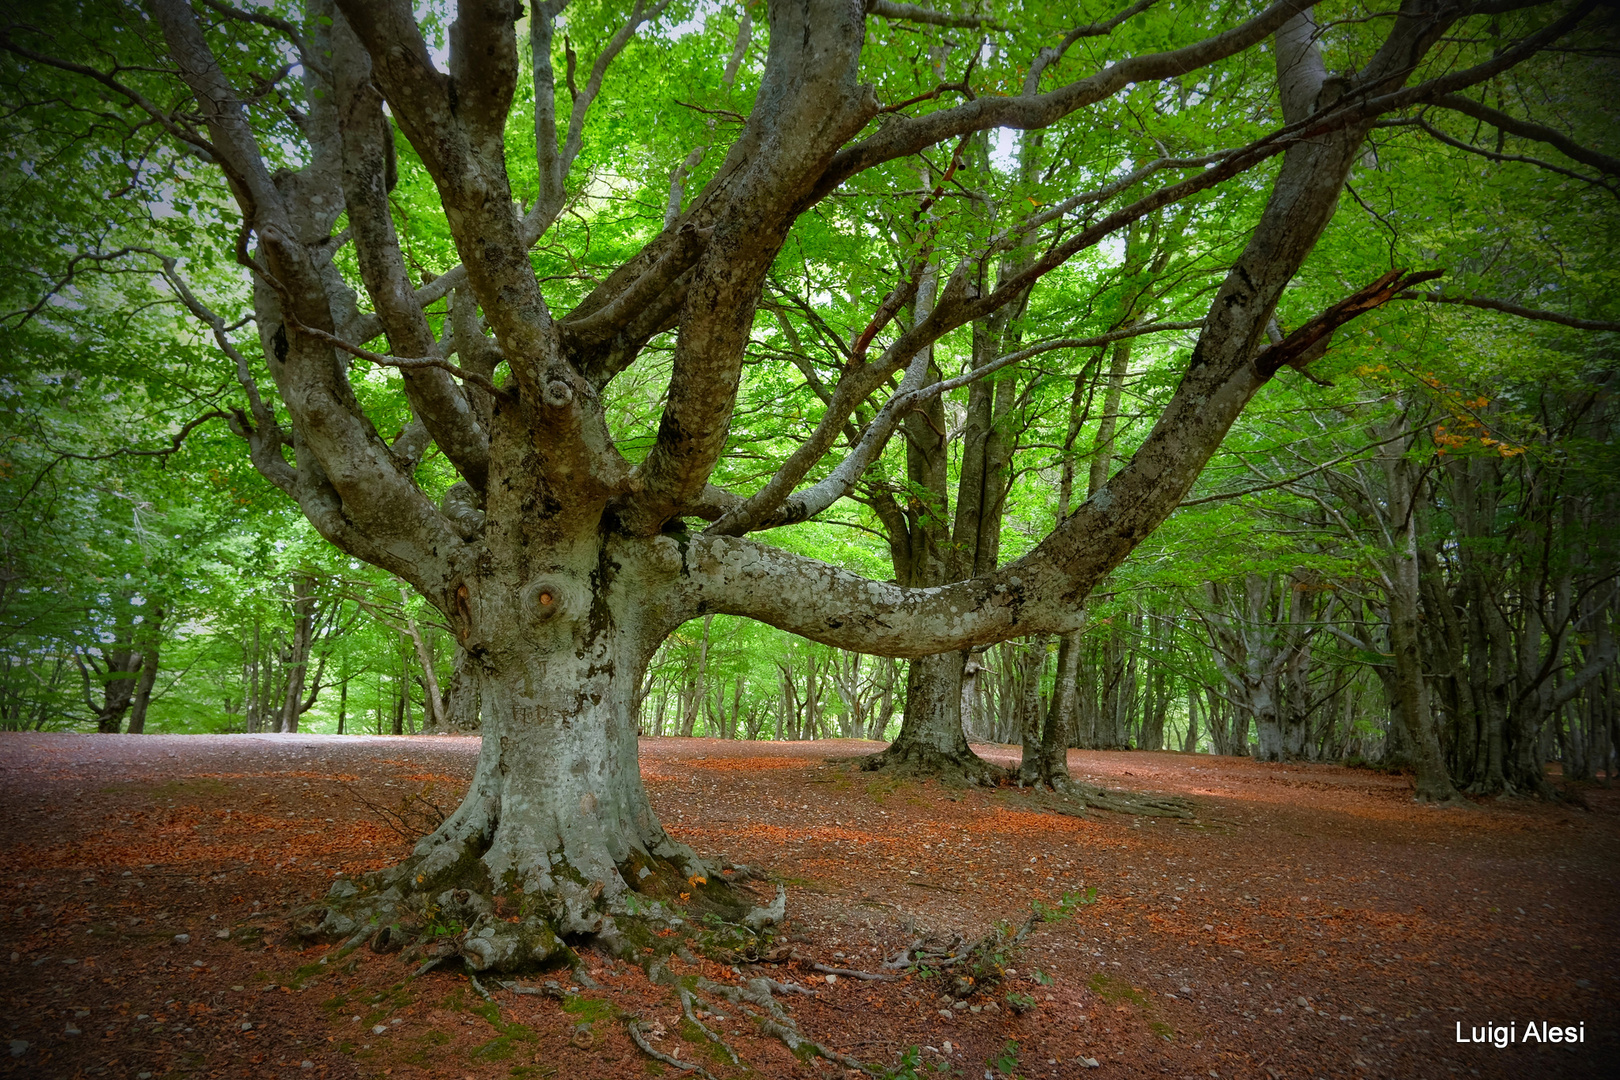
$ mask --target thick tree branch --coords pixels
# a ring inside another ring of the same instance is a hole
[[[380,97],[371,79],[371,61],[345,23],[337,24],[333,33],[335,78],[342,145],[342,186],[358,263],[366,290],[395,350],[424,357],[435,355],[439,349],[422,308],[416,303],[388,204],[390,133]],[[402,370],[408,399],[415,413],[454,466],[480,492],[486,486],[489,464],[489,440],[465,395],[450,378],[449,370],[438,365],[394,364]]]
[[[261,156],[244,109],[215,60],[192,10],[183,0],[152,0],[152,12],[181,74],[198,101],[219,158],[248,224],[259,236],[265,283],[273,288],[282,326],[261,321],[259,328],[282,399],[292,416],[298,468],[294,479],[295,497],[318,531],[350,552],[410,579],[428,596],[438,596],[443,588],[444,556],[458,542],[450,526],[420,491],[361,412],[334,349],[333,307],[323,270],[316,266],[310,246]],[[318,156],[309,169],[324,165]]]
[[[1001,25],[988,16],[942,12],[908,3],[895,2],[895,0],[866,0],[865,9],[867,14],[884,17],[893,20],[949,27],[1002,29]]]

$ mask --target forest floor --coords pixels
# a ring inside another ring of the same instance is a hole
[[[1492,801],[1464,811],[1413,805],[1408,778],[1352,769],[1173,754],[1070,752],[1071,771],[1113,788],[1179,795],[1196,804],[1197,821],[1051,814],[1016,790],[965,791],[878,778],[829,761],[878,748],[861,742],[769,743],[644,739],[641,766],[656,809],[672,834],[706,855],[757,866],[788,886],[787,938],[798,958],[735,969],[704,960],[677,968],[735,982],[757,971],[814,990],[785,1002],[808,1037],[889,1070],[919,1046],[916,1075],[966,1077],[1387,1078],[1611,1076],[1620,1042],[1620,790],[1585,789],[1586,808]],[[329,968],[287,935],[287,912],[325,893],[336,873],[357,874],[397,861],[409,847],[374,811],[425,788],[447,809],[472,775],[477,739],[292,736],[96,736],[0,735],[0,805],[10,838],[0,858],[0,1010],[10,1043],[0,1074],[35,1077],[612,1078],[683,1075],[639,1052],[620,1017],[643,1016],[655,1047],[727,1079],[745,1074],[681,1020],[678,1003],[637,968],[584,952],[586,978],[565,1002],[499,991],[486,1003],[463,973],[439,969],[416,979],[399,957],[360,950]],[[958,1007],[938,977],[830,980],[811,964],[870,971],[920,937],[979,939],[994,925],[1091,888],[1096,900],[1034,927],[997,991]],[[845,1070],[824,1061],[801,1062],[733,1017],[713,1020],[759,1077],[839,1077]],[[1528,1022],[1584,1026],[1584,1044],[1522,1042]],[[1511,1022],[1520,1041],[1504,1048],[1457,1043],[1457,1032]],[[1017,748],[978,746],[984,756],[1011,763]]]

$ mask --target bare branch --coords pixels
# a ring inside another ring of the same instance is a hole
[[[1093,348],[1116,341],[1157,332],[1198,329],[1204,325],[1199,321],[1142,324],[1087,338],[1065,338],[1039,343],[994,359],[962,375],[925,385],[929,353],[920,349],[901,384],[862,433],[858,443],[827,478],[792,496],[772,500],[769,491],[784,489],[802,477],[784,480],[785,474],[779,472],[760,494],[735,507],[706,531],[734,536],[806,520],[822,512],[853,490],[862,473],[876,460],[905,414],[931,398],[979,380],[1009,366],[1054,350]]]
[[[642,23],[658,18],[673,0],[659,0],[650,9],[644,0],[637,0],[631,15],[595,60],[585,86],[574,99],[568,130],[559,161],[562,174],[565,178],[582,146],[583,130],[587,112],[599,93],[608,68],[628,44]]]
[[[1555,129],[1529,121],[1519,119],[1458,94],[1444,94],[1432,99],[1433,104],[1462,113],[1517,137],[1546,143],[1569,158],[1597,169],[1611,176],[1620,176],[1620,160],[1582,145]]]
[[[1430,136],[1445,144],[1492,161],[1507,163],[1521,163],[1531,165],[1615,192],[1613,185],[1599,178],[1589,176],[1528,155],[1506,154],[1488,150],[1452,136],[1428,123],[1421,115],[1401,123],[1419,127]]]
[[[1109,97],[1131,82],[1144,82],[1184,74],[1251,47],[1271,35],[1279,27],[1308,5],[1299,0],[1278,0],[1260,14],[1237,27],[1184,48],[1128,58],[1097,73],[1046,94],[978,98],[955,108],[890,123],[863,141],[839,152],[817,185],[811,201],[819,200],[853,175],[895,158],[908,156],[944,140],[995,127],[1029,129],[1047,126],[1064,116]]]
[[[1402,431],[1391,437],[1362,446],[1305,471],[1274,482],[1262,484],[1236,491],[1223,493],[1182,501],[1177,508],[1184,508],[1229,500],[1270,490],[1289,487],[1315,474],[1326,471],[1355,458],[1359,455],[1396,441],[1409,438],[1421,428]]]
[[[485,376],[469,372],[445,359],[437,357],[403,358],[376,353],[359,346],[355,346],[328,332],[315,328],[294,324],[289,319],[289,325],[293,325],[300,333],[309,335],[349,354],[376,364],[407,370],[433,368],[445,371],[494,395],[499,395],[499,389]]]
[[[20,45],[13,40],[9,31],[0,31],[0,47],[41,64],[89,78],[109,88],[143,111],[181,143],[183,149],[210,163],[220,163],[220,158],[215,148],[209,141],[175,119],[138,91],[119,81],[111,75],[87,66],[38,52]]]
[[[225,17],[273,29],[295,46],[301,62],[305,67],[325,73],[326,67],[297,26],[288,21],[264,12],[239,9],[221,0],[201,0],[204,5]]]
[[[1583,330],[1605,332],[1620,332],[1620,322],[1586,319],[1557,312],[1528,308],[1511,302],[1482,297],[1449,296],[1440,291],[1425,293],[1407,291],[1397,295],[1393,299],[1412,300],[1421,300],[1432,303],[1461,305],[1500,312],[1531,320],[1550,322]]]

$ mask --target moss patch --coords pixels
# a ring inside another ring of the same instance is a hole
[[[1099,972],[1092,975],[1089,981],[1090,988],[1106,1003],[1116,1005],[1127,1002],[1140,1007],[1147,1006],[1147,998],[1144,993],[1123,981]]]

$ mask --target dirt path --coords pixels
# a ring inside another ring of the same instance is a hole
[[[789,939],[800,959],[760,969],[815,991],[788,1001],[805,1033],[853,1057],[894,1068],[908,1047],[920,1047],[917,1075],[1053,1077],[1604,1077],[1620,1046],[1620,968],[1616,949],[1620,798],[1588,791],[1591,809],[1495,804],[1460,813],[1413,806],[1405,779],[1337,768],[1170,754],[1071,752],[1070,769],[1111,786],[1191,796],[1201,815],[1194,824],[1036,812],[1015,792],[960,792],[873,779],[826,760],[876,748],[870,743],[775,744],[664,739],[643,741],[643,775],[669,831],[705,854],[759,866],[789,884]],[[408,847],[359,798],[390,806],[428,784],[447,807],[472,773],[476,739],[289,736],[86,736],[0,735],[0,806],[10,839],[0,857],[0,954],[9,1075],[37,1077],[638,1077],[679,1074],[639,1053],[615,1016],[642,1015],[661,1049],[727,1078],[743,1075],[681,1021],[677,1005],[638,970],[586,953],[589,986],[566,1002],[497,992],[495,1007],[473,994],[465,975],[434,972],[414,981],[396,957],[362,951],[329,969],[285,939],[285,912],[325,891],[337,873],[357,874],[398,859]],[[810,963],[868,971],[920,936],[979,938],[992,924],[1094,887],[1097,901],[1035,929],[998,992],[957,1006],[938,978],[829,982]],[[842,1068],[800,1061],[730,1017],[711,1019],[763,1077],[839,1076]],[[1584,1044],[1523,1042],[1527,1022],[1584,1026]],[[1457,1043],[1457,1031],[1511,1023],[1520,1041],[1504,1048]],[[730,968],[702,960],[688,969],[737,980]],[[979,747],[986,756],[1011,762],[1016,748]]]

